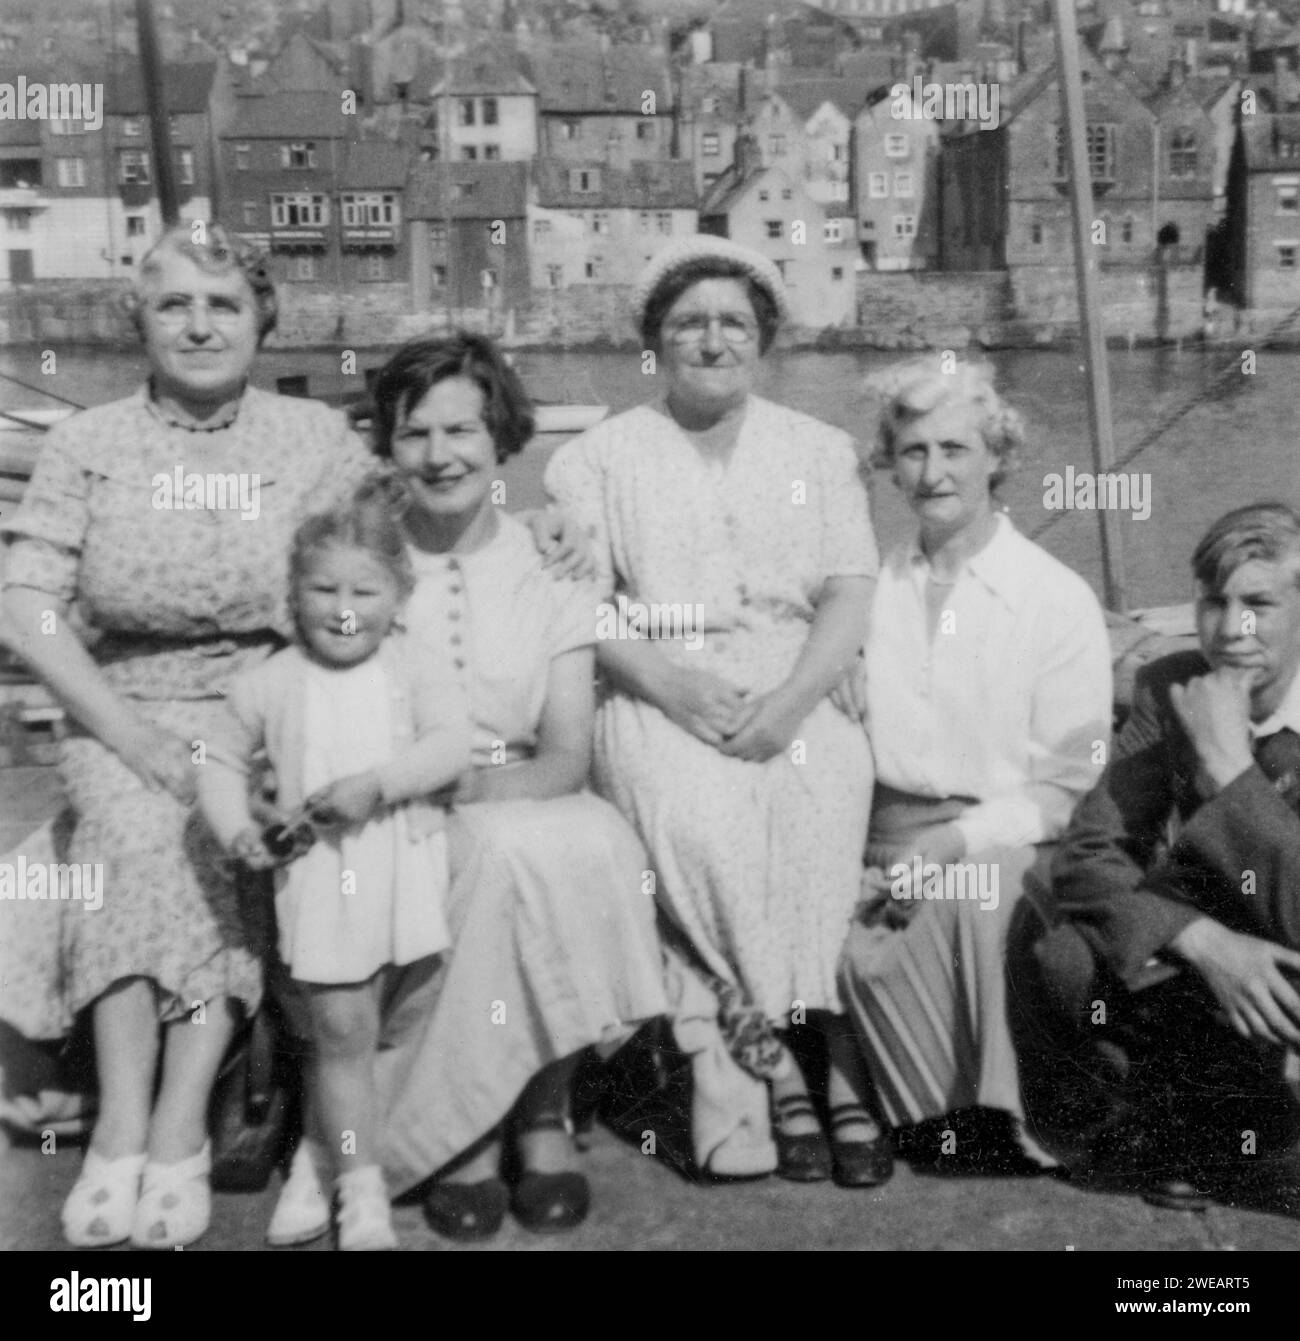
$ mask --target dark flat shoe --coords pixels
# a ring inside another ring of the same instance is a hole
[[[576,1172],[549,1173],[525,1172],[513,1189],[511,1208],[516,1218],[523,1227],[531,1232],[542,1234],[565,1232],[581,1224],[587,1216],[590,1208],[590,1187],[584,1175]]]
[[[881,1185],[889,1180],[894,1170],[892,1142],[889,1132],[882,1125],[879,1136],[867,1141],[843,1141],[835,1139],[837,1130],[866,1121],[876,1121],[870,1113],[854,1102],[832,1107],[829,1114],[831,1132],[830,1145],[833,1167],[832,1176],[838,1186],[846,1188],[867,1188]]]
[[[497,1177],[470,1184],[444,1182],[436,1183],[426,1197],[424,1207],[427,1219],[436,1232],[452,1240],[467,1241],[486,1239],[497,1233],[503,1222],[509,1199],[505,1184]]]
[[[823,1181],[832,1177],[833,1165],[831,1146],[825,1134],[821,1130],[811,1133],[792,1135],[782,1131],[781,1123],[792,1119],[816,1116],[816,1110],[807,1095],[794,1095],[774,1100],[773,1136],[778,1154],[777,1175],[786,1180],[805,1183]]]

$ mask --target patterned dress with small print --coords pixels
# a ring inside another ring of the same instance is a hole
[[[19,511],[5,522],[4,586],[48,593],[53,611],[65,605],[107,682],[142,718],[190,743],[199,767],[205,740],[223,718],[222,695],[232,678],[281,646],[288,631],[287,568],[291,537],[302,518],[346,500],[375,462],[341,416],[318,402],[287,398],[248,387],[225,425],[197,431],[167,418],[144,388],[124,399],[80,413],[49,431]],[[163,1019],[177,1019],[216,995],[231,995],[253,1009],[261,997],[261,936],[256,917],[242,917],[235,886],[196,810],[148,787],[110,750],[71,722],[59,761],[66,793],[77,818],[67,859],[103,865],[103,905],[96,913],[61,904],[57,938],[43,934],[51,919],[20,917],[23,904],[1,904],[0,1016],[31,1037],[54,1037],[68,1030],[75,1014],[121,980],[140,976],[155,983]]]
[[[676,664],[706,669],[754,695],[774,690],[788,676],[805,647],[824,585],[830,577],[874,577],[879,562],[856,454],[849,436],[806,415],[751,397],[735,449],[727,462],[707,459],[660,405],[644,405],[602,423],[560,448],[547,468],[549,493],[593,536],[605,586],[641,606],[682,604],[702,615],[704,638],[665,638],[656,646]],[[858,895],[873,776],[866,733],[824,698],[804,720],[790,749],[761,764],[728,757],[680,727],[647,701],[613,691],[605,697],[597,722],[596,784],[629,818],[649,850],[660,907],[714,975],[739,991],[773,1023],[789,1024],[792,1008],[842,1010],[834,972]]]

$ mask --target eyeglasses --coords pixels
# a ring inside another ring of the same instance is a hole
[[[190,323],[195,305],[188,299],[170,297],[148,307],[152,316],[161,326],[171,329],[182,329]],[[237,324],[244,318],[247,307],[236,300],[218,297],[201,304],[208,320],[216,326],[229,326]]]
[[[751,343],[758,337],[758,325],[753,319],[738,313],[727,313],[711,315],[701,313],[682,317],[667,326],[667,336],[672,343],[685,346],[703,344],[714,322],[718,323],[722,338],[728,345],[743,346]]]

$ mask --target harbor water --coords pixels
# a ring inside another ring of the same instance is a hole
[[[1186,602],[1191,594],[1187,563],[1192,547],[1209,522],[1229,508],[1270,497],[1300,502],[1300,353],[1191,347],[1110,352],[1115,438],[1119,457],[1171,419],[1173,425],[1120,470],[1132,477],[1128,511],[1121,511],[1128,605],[1139,607]],[[1096,510],[1045,505],[1054,478],[1071,485],[1069,501],[1089,501],[1077,482],[1093,470],[1082,358],[1077,352],[1015,350],[991,353],[999,385],[1028,422],[1027,446],[1018,468],[1001,490],[1015,524],[1103,591]],[[759,391],[848,430],[867,454],[873,431],[871,406],[863,391],[864,378],[900,357],[871,350],[844,353],[774,352],[761,365]],[[549,353],[525,350],[513,357],[533,395],[543,401],[607,405],[615,413],[656,394],[655,378],[636,351]],[[136,353],[72,347],[55,351],[55,373],[43,376],[41,350],[0,350],[0,372],[83,404],[99,404],[130,392],[143,376],[144,360]],[[361,380],[341,377],[338,352],[267,350],[258,358],[254,380],[270,388],[279,376],[306,372],[315,388],[341,390]],[[883,548],[907,535],[911,523],[887,474],[868,472],[877,530]],[[505,469],[510,507],[538,502],[545,451],[533,449]],[[53,404],[10,382],[0,381],[0,410]],[[386,351],[357,351],[358,369],[379,365]]]

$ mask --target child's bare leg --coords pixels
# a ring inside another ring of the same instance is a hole
[[[374,1057],[379,1035],[379,1009],[374,981],[361,984],[313,985],[308,989],[315,1049],[313,1115],[319,1125],[319,1137],[328,1153],[335,1173],[340,1175],[380,1161],[374,1079]]]

